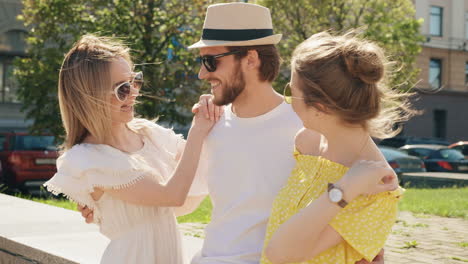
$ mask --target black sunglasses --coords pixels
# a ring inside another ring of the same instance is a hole
[[[216,71],[217,66],[216,63],[216,59],[226,56],[236,54],[242,52],[238,50],[237,51],[233,51],[215,55],[209,55],[201,56],[199,57],[200,63],[202,63],[209,72],[213,72]]]

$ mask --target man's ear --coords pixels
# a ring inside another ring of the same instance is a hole
[[[260,65],[260,60],[258,54],[259,53],[255,50],[248,50],[246,58],[247,62],[247,67],[250,69],[255,69],[259,67]]]

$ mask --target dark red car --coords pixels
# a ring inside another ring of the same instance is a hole
[[[48,135],[31,135],[24,133],[12,132],[14,133],[0,133],[0,158],[1,166],[0,183],[4,183],[9,187],[14,189],[25,190],[32,188],[41,186],[43,182],[51,178],[56,173],[56,161],[58,154],[55,144],[55,140],[54,136]]]

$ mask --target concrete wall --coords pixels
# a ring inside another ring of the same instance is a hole
[[[421,28],[421,33],[431,39],[430,41],[424,44],[424,46],[438,48],[448,48],[457,49],[458,45],[466,40],[465,33],[465,12],[468,11],[468,6],[464,0],[416,0],[414,4],[416,9],[416,18],[420,19],[420,18],[424,19],[424,23]],[[443,7],[442,24],[442,36],[434,36],[430,34],[430,12],[431,6]]]
[[[452,91],[459,91],[468,92],[468,87],[465,83],[465,65],[468,61],[468,52],[460,50],[443,49],[427,47],[424,47],[417,59],[417,65],[421,70],[419,78],[420,80],[417,87],[425,89],[431,89],[429,82],[429,63],[431,58],[440,59],[442,63],[442,86],[443,90]]]
[[[0,263],[21,263],[21,261],[29,261],[25,263],[57,263],[67,264],[74,263],[99,263],[100,258],[109,240],[100,234],[96,225],[91,225],[85,224],[80,214],[77,212],[34,202],[2,194],[0,194]]]
[[[88,264],[99,263],[101,257],[109,240],[99,233],[98,226],[91,224],[85,224],[84,220],[79,212],[69,210],[14,197],[0,193],[0,264],[27,264],[36,263],[59,264],[69,264],[84,263]],[[202,239],[188,236],[183,236],[183,243],[186,259],[189,259],[202,248]]]
[[[419,94],[419,100],[414,101],[414,106],[418,109],[425,111],[422,115],[415,117],[406,124],[404,128],[404,134],[408,135],[424,137],[435,137],[435,133],[434,110],[438,110],[442,109],[446,111],[447,115],[446,126],[446,140],[453,142],[463,140],[468,140],[468,93],[462,92],[456,92],[443,91],[434,94],[422,93]]]

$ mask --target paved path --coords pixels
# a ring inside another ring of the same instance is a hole
[[[69,210],[7,195],[0,194],[0,264],[27,264],[36,263],[59,264],[91,264],[98,263],[109,240],[99,233],[97,225],[85,224],[79,212]],[[203,241],[192,231],[189,236],[183,236],[185,255],[189,260],[200,249]],[[194,224],[184,225],[192,230],[200,230],[203,226],[197,228]]]
[[[40,259],[42,263],[97,263],[108,241],[103,236],[99,234],[97,226],[85,224],[79,213],[6,195],[0,194],[0,263],[11,263],[3,261],[7,258],[12,258],[10,252],[32,259]],[[434,216],[414,215],[408,212],[401,212],[393,231],[388,240],[386,247],[386,264],[417,264],[421,263],[432,264],[468,264],[468,220],[457,218],[446,218]],[[186,256],[190,257],[201,248],[204,224],[185,223],[180,225],[184,238]],[[49,260],[62,258],[62,260],[53,262]],[[71,262],[64,262],[63,259],[69,259]],[[12,263],[19,263],[16,258]]]
[[[385,249],[385,264],[392,264],[457,264],[468,263],[468,220],[464,220],[459,218],[447,218],[435,216],[419,215],[414,215],[409,212],[400,212],[400,215],[391,235],[388,240]],[[203,229],[205,225],[201,224],[187,223],[179,225],[184,235],[203,238]]]
[[[387,242],[386,249],[386,263],[394,264],[425,263],[435,264],[438,263],[442,264],[449,263],[468,263],[468,220],[464,220],[459,218],[447,218],[435,216],[417,215],[407,212],[400,212],[399,219],[394,227],[391,235]]]

